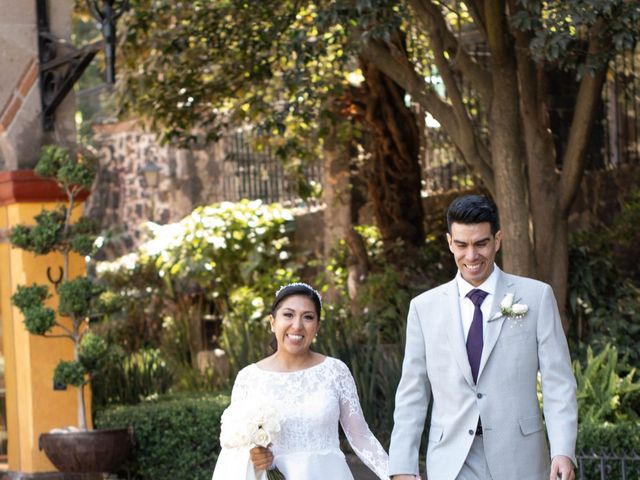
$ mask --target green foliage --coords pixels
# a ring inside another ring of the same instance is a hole
[[[622,204],[620,212],[612,218],[610,224],[590,231],[574,234],[570,242],[568,296],[568,303],[570,310],[572,330],[569,338],[574,356],[584,359],[586,354],[586,346],[590,345],[597,350],[603,349],[609,343],[614,344],[622,355],[626,356],[631,365],[640,365],[640,352],[637,347],[640,340],[640,290],[638,286],[637,251],[637,242],[640,238],[639,230],[635,227],[640,217],[640,191],[636,190],[630,194]]]
[[[575,0],[568,2],[559,0],[544,2],[537,0],[517,0],[521,7],[511,17],[512,24],[518,29],[532,33],[530,47],[535,59],[539,61],[545,59],[558,64],[565,69],[580,67],[588,71],[609,58],[610,51],[604,56],[585,56],[585,49],[580,47],[587,43],[590,33],[606,43],[611,43],[615,51],[632,50],[638,37],[638,25],[640,21],[640,11],[634,3],[623,0]]]
[[[214,335],[227,352],[233,372],[260,357],[267,347],[264,323],[275,287],[290,281],[299,267],[291,260],[290,235],[293,229],[293,217],[289,211],[277,205],[266,205],[258,201],[244,201],[236,203],[226,202],[198,208],[179,223],[158,227],[151,234],[151,239],[140,247],[138,251],[114,262],[98,264],[100,280],[137,315],[154,315],[153,323],[160,327],[159,341],[168,364],[183,389],[208,387],[208,382],[202,383],[202,376],[194,370],[197,351],[205,349],[205,339],[199,339],[194,333],[206,321],[215,320]]]
[[[108,346],[106,342],[99,336],[92,332],[88,332],[83,337],[80,343],[79,356],[80,362],[86,370],[90,372],[97,369],[102,361],[106,358]]]
[[[98,299],[104,289],[86,277],[78,277],[72,280],[62,282],[58,287],[59,301],[58,312],[64,316],[70,316],[76,318],[84,318],[88,316],[91,311],[95,311],[97,297]]]
[[[241,286],[232,293],[229,298],[230,305],[229,314],[225,317],[220,342],[230,361],[231,371],[236,372],[245,366],[267,356],[272,353],[270,346],[272,336],[268,327],[267,317],[270,304],[265,304],[265,298],[261,296],[252,288],[245,286]],[[282,278],[280,284],[290,283],[291,278]],[[267,303],[270,297],[266,296]]]
[[[629,456],[637,452],[640,444],[640,420],[631,420],[612,423],[608,422],[594,422],[589,419],[580,419],[578,427],[577,451],[586,453],[588,455],[593,452],[593,457],[582,459],[579,463],[576,473],[576,478],[592,480],[601,479],[601,455],[612,455]],[[618,479],[629,478],[630,466],[627,462],[626,478],[623,474],[620,461],[605,460],[605,466],[606,478]]]
[[[84,366],[82,363],[75,361],[62,361],[55,367],[53,379],[55,383],[80,387],[86,383],[85,379],[86,371]]]
[[[40,153],[39,161],[35,168],[35,171],[39,176],[51,178],[55,177],[62,166],[72,161],[68,150],[52,144],[53,145],[44,145],[41,150]]]
[[[27,287],[20,285],[17,288],[17,292],[12,295],[12,303],[17,307],[22,310],[38,305],[41,305],[46,299],[50,297],[49,291],[47,285],[38,285],[34,283],[32,286]]]
[[[135,353],[126,355],[121,351],[111,347],[109,361],[103,363],[102,367],[94,373],[92,380],[93,407],[94,412],[115,405],[135,405],[147,398],[166,393],[173,383],[173,376],[162,356],[161,352],[156,349],[143,349]]]
[[[66,189],[76,185],[88,190],[91,186],[96,174],[96,163],[95,159],[77,154],[73,159],[67,149],[54,145],[45,145],[42,149],[40,154],[38,163],[35,168],[35,172],[40,176],[54,178]]]
[[[99,229],[99,223],[94,219],[90,219],[86,217],[82,217],[71,227],[70,240],[70,248],[82,256],[90,256],[94,254],[96,250],[95,240]]]
[[[640,381],[634,379],[636,370],[620,364],[616,348],[608,345],[599,354],[595,355],[589,346],[587,353],[587,357],[584,368],[578,361],[574,361],[574,371],[578,387],[577,395],[578,405],[578,415],[581,420],[588,423],[621,422],[638,419],[640,412],[634,410],[634,404],[640,397]],[[628,371],[624,376],[620,377],[620,371]]]
[[[33,252],[39,255],[44,255],[59,247],[64,229],[65,218],[66,210],[62,207],[56,210],[44,210],[35,216],[36,226],[30,227],[19,225],[13,228],[10,236],[10,240],[14,246]]]
[[[42,305],[36,305],[22,310],[25,326],[30,333],[38,335],[43,335],[48,332],[55,324],[55,313],[51,308],[45,307]]]
[[[51,308],[45,307],[43,302],[50,296],[47,286],[34,284],[29,287],[19,285],[16,293],[12,295],[11,300],[14,305],[20,310],[24,317],[24,322],[25,326],[30,333],[38,335],[43,335],[51,329],[55,324],[55,313]]]
[[[78,155],[73,158],[66,149],[53,145],[47,145],[42,148],[35,170],[38,175],[53,178],[63,189],[67,196],[69,207],[62,206],[55,210],[43,210],[34,217],[35,225],[30,227],[19,225],[12,229],[11,241],[14,246],[42,255],[56,251],[61,253],[63,258],[62,283],[56,286],[59,299],[57,310],[60,315],[70,317],[70,324],[58,323],[54,310],[44,306],[44,302],[49,296],[49,288],[43,285],[34,285],[30,287],[19,286],[17,292],[12,297],[12,302],[21,310],[27,330],[35,335],[65,337],[73,342],[77,361],[61,361],[54,370],[54,382],[82,388],[107,353],[106,343],[88,330],[88,321],[103,289],[84,276],[69,280],[69,255],[72,249],[83,255],[91,253],[93,241],[92,233],[96,225],[94,221],[80,220],[74,226],[69,221],[77,194],[83,189],[89,188],[95,175],[95,161]],[[86,428],[84,402],[78,402],[80,428]],[[59,327],[59,332],[51,333],[54,326]]]
[[[156,401],[147,401],[135,406],[122,406],[108,409],[97,414],[96,425],[101,428],[133,426],[135,444],[131,469],[132,478],[137,479],[171,480],[178,479],[209,480],[219,452],[220,418],[229,401],[229,397],[225,395],[185,395],[162,397]]]
[[[637,450],[640,440],[640,422],[637,420],[622,421],[613,423],[609,422],[592,421],[592,419],[579,419],[577,446],[577,451],[614,452],[620,454],[624,452],[629,453]],[[586,478],[600,478],[590,476]]]
[[[188,3],[138,0],[126,15],[124,37],[128,47],[123,53],[121,100],[126,107],[147,115],[156,127],[162,127],[166,137],[190,140],[194,126],[205,127],[208,139],[215,139],[224,122],[231,120],[238,124],[250,121],[274,139],[274,152],[284,159],[300,161],[308,155],[310,146],[300,142],[301,137],[312,139],[311,149],[318,147],[314,134],[322,102],[332,90],[347,88],[344,64],[348,60],[345,43],[345,26],[338,24],[337,17],[329,18],[322,3],[266,0],[258,3],[234,2],[201,2],[195,7]],[[163,81],[158,83],[156,75],[162,70]],[[169,70],[162,65],[173,65]]]

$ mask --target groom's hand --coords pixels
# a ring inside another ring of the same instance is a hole
[[[391,480],[420,480],[420,476],[416,475],[402,474],[398,475],[395,475],[391,476]]]
[[[268,448],[260,447],[255,447],[250,450],[250,457],[255,469],[258,470],[266,470],[270,468],[273,462],[273,453]]]
[[[559,476],[563,480],[575,480],[575,475],[572,461],[569,457],[562,455],[558,455],[553,457],[551,465],[551,471],[549,479],[552,480],[557,480]]]

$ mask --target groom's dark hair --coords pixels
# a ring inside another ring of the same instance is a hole
[[[451,225],[454,223],[467,224],[476,224],[485,222],[489,222],[491,227],[491,233],[494,235],[500,229],[498,211],[494,202],[488,197],[481,195],[466,195],[455,199],[450,205],[446,214],[448,232],[451,233]]]

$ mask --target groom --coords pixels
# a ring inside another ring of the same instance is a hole
[[[412,300],[408,316],[405,355],[401,379],[397,390],[393,432],[390,447],[389,472],[393,480],[413,480],[417,474],[420,442],[429,403],[432,407],[427,450],[427,479],[432,480],[557,480],[574,480],[575,446],[577,431],[576,386],[566,342],[552,288],[543,282],[504,273],[493,263],[501,242],[497,207],[484,196],[470,195],[454,199],[447,212],[448,243],[459,271],[452,281],[423,293]],[[544,408],[541,416],[536,386],[539,373],[541,382]]]

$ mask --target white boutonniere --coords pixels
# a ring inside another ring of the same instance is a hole
[[[494,320],[503,317],[518,319],[524,318],[528,312],[529,308],[526,304],[514,303],[514,293],[507,293],[503,299],[500,303],[500,309],[491,320]]]

